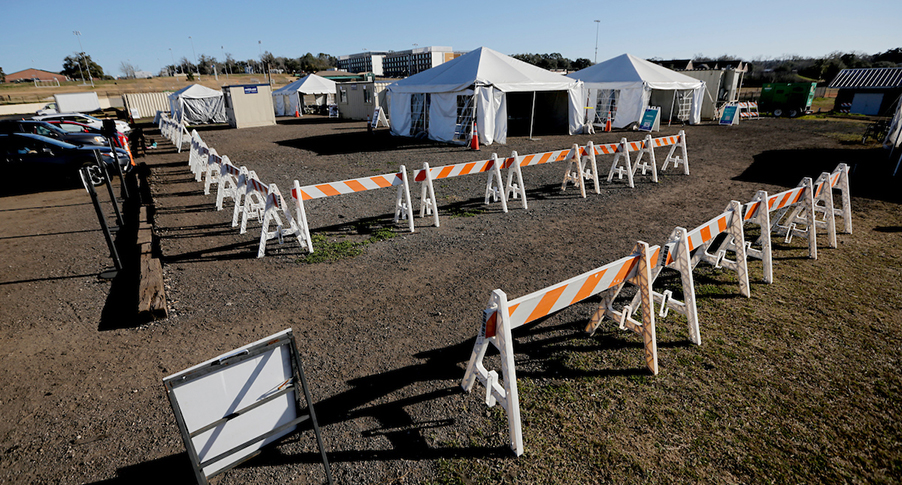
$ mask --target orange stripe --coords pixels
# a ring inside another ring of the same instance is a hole
[[[718,227],[719,233],[723,232],[726,229],[727,225],[726,221],[726,217],[721,217],[723,218],[718,219],[717,224],[718,222]]]
[[[452,172],[453,168],[453,166],[446,166],[441,170],[436,178],[437,179],[445,178],[446,177]]]
[[[567,287],[567,285],[564,285],[556,289],[545,293],[537,306],[525,321],[524,323],[528,323],[542,317],[546,316],[554,306],[560,296]]]
[[[817,191],[816,189],[815,197],[817,197],[819,196],[824,185],[823,183],[817,186]]]
[[[525,156],[521,162],[520,166],[525,166],[529,165],[529,163],[534,157],[534,155],[527,155],[529,156]]]
[[[652,268],[656,267],[658,262],[660,252],[660,248],[657,248],[650,257]]]
[[[466,164],[461,171],[461,175],[469,174],[476,166],[478,162],[472,162],[467,164]]]
[[[543,155],[539,161],[538,164],[541,164],[546,163],[546,162],[551,155],[551,153],[547,153]]]
[[[346,182],[346,184],[351,190],[355,192],[359,192],[367,190],[365,186],[364,186],[359,182],[355,180],[351,180],[351,181]]]
[[[711,239],[711,232],[709,226],[706,226],[701,229],[700,233],[702,238],[702,243],[706,242]]]
[[[510,157],[505,159],[504,158],[504,163],[502,167],[503,168],[509,168],[514,165],[515,159],[516,158]]]
[[[600,280],[606,272],[606,269],[589,276],[573,299],[570,304],[574,304],[590,296]]]
[[[800,190],[794,199],[793,198],[792,204],[795,204],[802,196],[805,191],[804,189],[802,190]]]
[[[520,303],[509,306],[509,316],[512,316],[519,305],[519,304]]]
[[[303,191],[301,191],[302,196],[302,200],[310,200],[313,198],[305,192]]]
[[[786,194],[780,202],[779,205],[779,207],[783,207],[787,202],[792,194],[792,192],[790,192]]]
[[[564,160],[569,153],[569,151],[567,152],[560,152],[556,158],[555,157],[555,161],[560,161]]]
[[[335,188],[330,185],[326,184],[322,185],[316,186],[314,186],[328,196],[333,196],[341,194]]]
[[[774,205],[775,204],[777,200],[777,196],[773,196],[768,199],[768,210],[772,210]]]
[[[381,177],[372,177],[370,180],[377,184],[380,188],[384,188],[392,186],[391,182],[380,176]],[[363,190],[367,190],[364,187]]]
[[[672,251],[670,252],[668,252],[668,254],[664,264],[666,266],[672,263],[673,262],[673,258]]]
[[[496,333],[496,327],[497,311],[492,313],[492,314],[489,318],[486,323],[486,329],[485,334],[486,338],[494,337]]]
[[[757,209],[760,205],[760,202],[754,202],[750,207],[745,217],[745,221],[751,219],[754,215]]]
[[[631,270],[638,264],[639,259],[638,255],[631,260],[626,262],[625,262],[613,280],[607,288],[611,288],[623,282]]]

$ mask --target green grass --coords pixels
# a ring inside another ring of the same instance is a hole
[[[347,236],[339,236],[337,240],[330,240],[327,236],[320,234],[312,235],[312,241],[314,252],[298,259],[299,263],[313,264],[330,263],[357,256],[363,253],[367,245],[372,244],[395,237],[397,235],[392,229],[383,227],[371,230],[368,238],[361,241],[353,241],[345,238]]]

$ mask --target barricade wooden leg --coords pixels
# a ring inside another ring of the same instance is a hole
[[[639,260],[636,281],[642,301],[642,318],[641,333],[643,337],[644,343],[646,365],[653,375],[658,375],[658,369],[654,304],[651,289],[650,257],[648,244],[640,241],[636,248],[639,252],[641,256]]]
[[[568,162],[568,166],[564,176],[561,188],[562,191],[566,190],[567,185],[569,182],[573,182],[575,186],[580,188],[582,198],[586,198],[585,187],[584,181],[586,177],[584,171],[584,164],[580,156],[580,150],[578,144],[574,144],[567,156]]]
[[[425,174],[425,178],[422,183],[420,205],[420,216],[421,218],[431,214],[433,217],[435,227],[440,227],[437,203],[431,174],[428,163],[424,162],[423,170]]]
[[[587,156],[590,167],[591,173],[590,175],[594,185],[594,190],[596,194],[600,194],[600,186],[598,178],[598,172],[597,163],[594,145],[592,141],[588,141],[586,149]]]
[[[508,174],[505,192],[507,195],[509,200],[512,199],[521,198],[523,209],[528,209],[526,193],[520,164],[521,160],[516,151],[513,151],[511,155],[512,161],[510,166],[508,169]],[[516,176],[516,183],[514,183],[514,176]]]
[[[841,163],[836,170],[840,171],[840,176],[838,185],[841,193],[843,224],[843,232],[847,234],[852,234],[851,201],[850,197],[849,174],[849,167],[846,163]]]
[[[306,247],[308,253],[313,253],[314,250],[308,224],[304,205],[300,187],[298,180],[294,180],[293,200],[295,204],[296,218],[299,224],[299,243],[300,243],[302,248]],[[303,240],[300,239],[303,236]]]
[[[488,205],[492,200],[496,201],[500,200],[502,205],[503,212],[508,212],[506,187],[501,172],[501,166],[503,162],[498,158],[497,153],[492,153],[492,168],[488,170],[485,197],[484,203]]]
[[[477,378],[486,388],[486,402],[489,406],[499,402],[507,413],[509,432],[509,444],[517,457],[523,454],[523,444],[515,366],[507,298],[502,290],[495,290],[483,315],[483,321],[461,385],[465,391],[471,392]],[[490,343],[494,345],[500,352],[502,383],[498,382],[497,373],[486,369],[483,363],[483,359]]]
[[[815,214],[823,214],[823,221],[816,221],[816,217],[814,218],[816,227],[822,227],[827,229],[828,247],[833,248],[837,248],[836,228],[835,213],[832,190],[830,182],[830,173],[825,172],[820,175],[815,183]],[[823,203],[822,207],[819,203]]]
[[[763,281],[768,284],[773,283],[772,257],[772,247],[770,233],[771,222],[770,221],[770,212],[768,209],[768,192],[759,190],[751,203],[757,203],[754,214],[747,221],[759,226],[760,234],[758,238],[754,243],[750,242],[746,244],[746,248],[747,256],[756,258],[762,260],[763,266]],[[760,249],[753,247],[756,244],[761,245]]]

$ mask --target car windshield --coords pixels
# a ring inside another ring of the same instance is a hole
[[[76,146],[68,143],[57,140],[52,138],[42,137],[38,135],[26,134],[15,134],[25,138],[44,143],[44,144],[56,146],[60,148],[67,149],[72,149],[77,148]]]
[[[65,134],[65,132],[59,128],[49,123],[43,122],[39,123],[34,123],[34,133],[39,135],[46,136],[52,136],[55,134]]]

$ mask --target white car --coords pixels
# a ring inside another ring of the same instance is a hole
[[[68,121],[72,121],[84,124],[96,129],[101,130],[103,126],[103,120],[87,115],[80,113],[57,113],[55,114],[41,115],[32,117],[33,120],[44,121],[57,120]],[[126,135],[131,132],[131,128],[126,122],[119,120],[115,120],[116,130]]]

